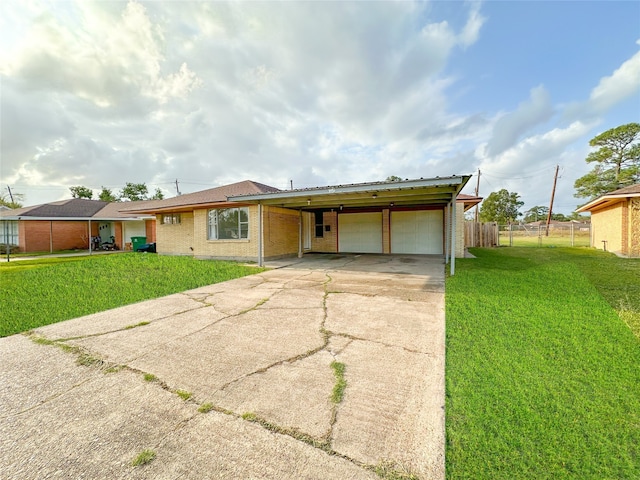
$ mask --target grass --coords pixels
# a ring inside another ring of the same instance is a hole
[[[193,395],[192,393],[184,390],[178,389],[175,393],[182,399],[185,401],[189,400]]]
[[[156,454],[153,450],[145,449],[140,453],[132,460],[131,465],[135,467],[144,465],[149,463],[156,458]]]
[[[261,269],[232,262],[196,260],[190,257],[184,257],[120,253],[122,254],[24,260],[0,264],[0,337],[22,332],[45,325],[117,307],[259,272]],[[146,321],[142,320],[132,327],[143,326]]]
[[[530,235],[523,234],[522,232],[513,232],[511,238],[513,246],[546,247],[571,247],[571,236],[566,232],[563,234],[551,231],[548,237],[543,233],[539,236],[537,231]],[[588,247],[590,243],[590,237],[588,232],[576,232],[574,236],[573,247]],[[510,239],[508,231],[501,231],[499,240],[501,246],[509,246]]]
[[[203,413],[207,413],[211,411],[214,407],[212,403],[210,403],[206,402],[208,403],[204,403],[198,408],[198,412]]]
[[[334,372],[334,375],[336,379],[336,382],[332,391],[331,400],[335,405],[341,403],[344,395],[344,391],[346,387],[346,379],[344,378],[345,368],[345,364],[340,362],[333,361],[330,366]]]
[[[457,260],[456,276],[447,278],[446,289],[447,338],[446,377],[446,466],[448,479],[484,478],[499,479],[640,479],[640,340],[617,312],[640,313],[640,260],[621,259],[592,249],[570,248],[513,248],[471,250],[479,258]]]

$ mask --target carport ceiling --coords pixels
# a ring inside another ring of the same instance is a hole
[[[230,201],[258,203],[289,208],[313,209],[332,208],[339,208],[342,204],[343,208],[367,207],[410,206],[423,205],[442,206],[447,204],[454,199],[469,180],[471,176],[453,176],[390,182],[380,182],[333,186],[275,192],[270,193],[229,197]]]

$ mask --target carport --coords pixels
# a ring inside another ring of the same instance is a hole
[[[297,210],[300,215],[298,237],[298,256],[311,251],[330,253],[424,254],[444,255],[446,262],[451,264],[450,269],[452,275],[455,271],[456,220],[456,198],[469,179],[468,175],[446,177],[424,178],[410,180],[377,182],[310,188],[231,197],[230,201],[258,204],[259,210],[259,265],[263,265],[263,206],[272,206]],[[312,247],[312,240],[323,238],[321,249]]]

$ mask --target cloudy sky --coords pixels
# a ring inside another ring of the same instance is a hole
[[[383,180],[390,175],[412,178],[481,173],[480,195],[503,188],[520,193],[526,207],[549,204],[555,166],[561,165],[554,210],[569,214],[581,201],[573,197],[573,182],[591,168],[584,162],[591,137],[617,125],[640,121],[640,3],[632,1],[442,2],[164,2],[3,0],[0,4],[1,146],[0,187],[24,194],[26,206],[70,197],[69,186],[108,187],[117,192],[126,182],[144,182],[153,190],[160,187],[168,197],[176,195],[176,179],[182,194],[250,178],[285,190],[292,183],[297,188]],[[474,175],[464,193],[473,193],[477,179]]]

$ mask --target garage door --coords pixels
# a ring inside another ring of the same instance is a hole
[[[382,240],[382,212],[372,212],[370,213],[358,213],[342,214],[338,215],[338,240],[340,252],[367,253],[382,253],[383,249]]]
[[[126,221],[128,222],[123,222],[124,226],[124,232],[125,242],[131,242],[131,236],[137,236],[146,237],[146,227],[144,221]]]
[[[391,213],[391,253],[418,254],[443,254],[443,210],[429,210],[427,211],[403,211]]]

